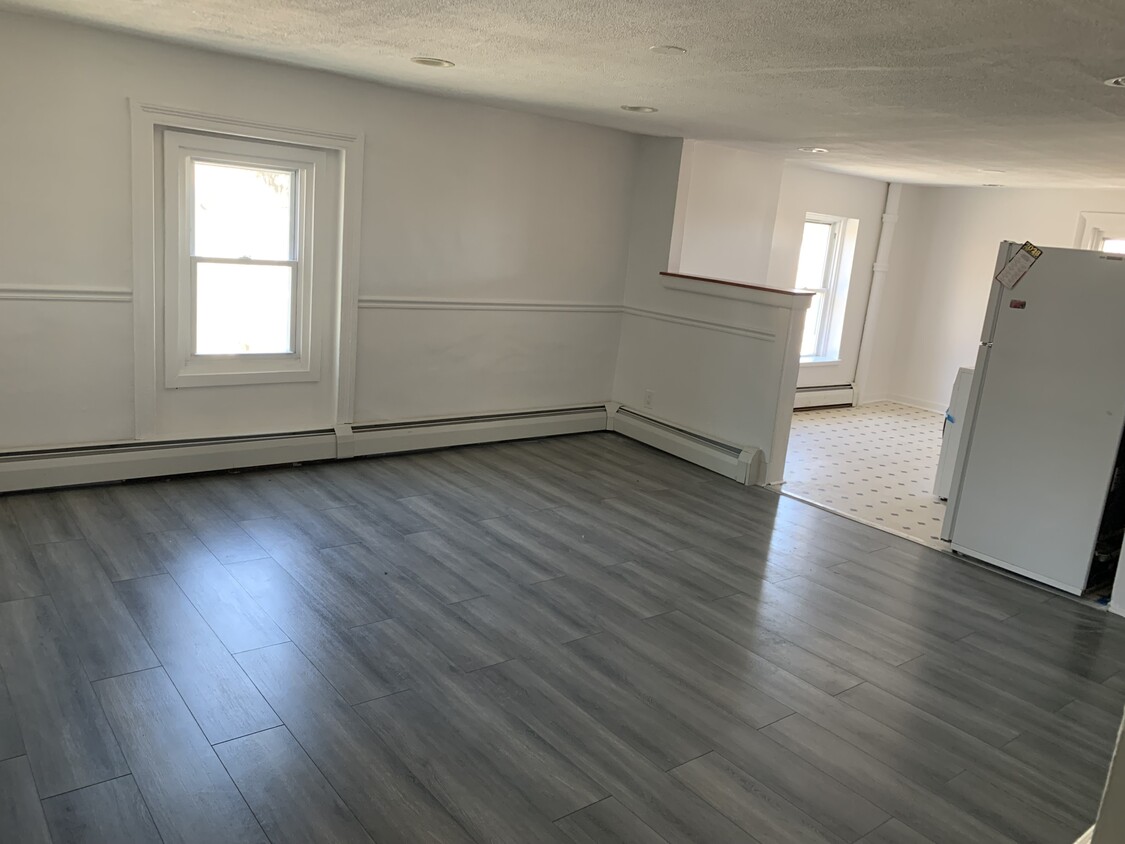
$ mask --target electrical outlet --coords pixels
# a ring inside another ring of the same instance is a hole
[[[645,390],[643,400],[643,408],[650,410],[653,408],[653,390]]]

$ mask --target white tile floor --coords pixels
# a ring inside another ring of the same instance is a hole
[[[801,411],[794,413],[782,492],[936,548],[949,549],[939,538],[940,526],[945,514],[945,504],[934,496],[932,490],[940,449],[944,415],[884,401],[859,407]]]

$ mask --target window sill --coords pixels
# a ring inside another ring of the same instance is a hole
[[[820,366],[835,365],[841,362],[838,357],[827,357],[809,356],[800,358],[800,366]]]
[[[251,361],[235,357],[222,361],[191,361],[179,367],[173,367],[166,372],[165,386],[170,389],[193,387],[228,386],[275,383],[318,381],[320,377],[319,365],[298,357],[287,360],[274,360],[272,365],[264,365],[260,361],[258,367],[254,367]]]

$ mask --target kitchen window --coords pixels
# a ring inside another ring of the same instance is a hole
[[[818,214],[806,214],[799,254],[795,286],[799,289],[816,291],[806,315],[800,356],[804,362],[830,362],[838,359],[850,272],[850,258],[858,221]]]
[[[166,384],[170,387],[203,386],[317,379],[317,355],[312,336],[312,252],[316,183],[326,164],[323,152],[295,146],[166,130],[164,137],[165,175],[165,341]]]

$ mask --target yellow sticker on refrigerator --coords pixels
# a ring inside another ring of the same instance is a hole
[[[1000,272],[996,275],[995,280],[1009,289],[1013,289],[1042,254],[1042,250],[1029,242],[1025,242],[1010,260],[1005,265]]]

